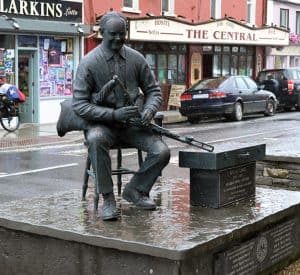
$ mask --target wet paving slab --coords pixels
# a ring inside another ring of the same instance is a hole
[[[118,197],[118,206],[120,210],[120,220],[112,222],[102,222],[101,217],[101,206],[98,214],[93,212],[93,187],[89,187],[88,198],[86,202],[81,202],[81,190],[75,190],[68,192],[62,192],[47,196],[1,204],[0,211],[0,229],[22,232],[33,235],[57,239],[70,243],[82,244],[111,251],[116,254],[112,258],[123,255],[122,261],[129,261],[121,263],[118,259],[112,267],[113,260],[109,260],[109,267],[102,262],[100,270],[107,272],[98,274],[141,274],[141,270],[147,274],[227,274],[222,268],[222,273],[218,273],[218,265],[227,264],[229,270],[238,269],[231,260],[235,256],[234,247],[238,246],[240,251],[249,250],[258,251],[257,236],[262,233],[266,240],[275,236],[289,244],[286,254],[280,254],[278,259],[299,254],[300,224],[299,218],[300,208],[300,192],[279,189],[261,188],[257,187],[255,199],[243,201],[231,206],[215,209],[190,206],[189,197],[189,185],[186,181],[179,179],[158,182],[151,193],[158,205],[157,211],[145,211],[137,209],[131,204]],[[132,262],[134,258],[139,258],[140,262],[135,268]],[[273,241],[269,245],[275,252],[274,247],[280,244]],[[75,265],[85,260],[76,258]],[[40,245],[42,248],[46,241],[42,239]],[[0,263],[0,267],[6,261],[2,259]],[[259,255],[263,255],[264,245],[262,249]],[[255,264],[261,263],[258,257]],[[129,272],[118,273],[123,269]],[[245,257],[245,253],[236,257]],[[61,264],[59,268],[68,268]],[[289,228],[287,232],[281,228]],[[128,259],[128,255],[132,255],[132,259]]]

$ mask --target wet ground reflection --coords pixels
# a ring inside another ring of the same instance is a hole
[[[127,243],[138,243],[149,246],[167,249],[185,250],[194,247],[224,234],[230,233],[237,229],[264,218],[283,209],[300,203],[300,192],[281,190],[275,190],[267,188],[257,188],[255,200],[241,202],[235,205],[218,209],[212,209],[190,206],[189,199],[189,183],[180,179],[157,183],[151,194],[155,199],[159,206],[156,211],[146,211],[140,210],[120,198],[118,200],[121,216],[120,221],[110,222],[102,222],[101,217],[101,206],[98,214],[93,212],[93,190],[90,186],[87,202],[80,202],[81,190],[60,193],[47,197],[41,197],[27,200],[4,203],[0,209],[0,226],[2,223],[2,219],[6,219],[69,232],[107,239],[121,240]]]

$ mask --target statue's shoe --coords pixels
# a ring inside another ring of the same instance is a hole
[[[116,205],[116,201],[114,195],[114,193],[109,193],[109,194],[105,196],[103,203],[102,212],[102,219],[105,221],[113,220],[117,220],[119,216],[119,214]]]
[[[129,202],[131,202],[133,203],[139,208],[147,210],[155,210],[156,208],[156,203],[145,193],[138,190],[134,188],[131,188],[126,186],[123,191],[122,197]]]

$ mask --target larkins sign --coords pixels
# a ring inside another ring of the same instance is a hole
[[[42,0],[38,1],[34,0],[0,0],[0,15],[6,14],[9,17],[19,18],[17,17],[28,18],[41,19],[55,21],[82,22],[82,1],[54,0]]]
[[[243,24],[227,18],[200,24],[191,24],[180,21],[167,18],[159,17],[160,18],[138,19],[130,19],[130,29],[129,34],[130,40],[153,41],[175,42],[192,43],[217,44],[232,44],[255,45],[282,46],[289,45],[289,34],[288,32],[275,27],[253,28]]]

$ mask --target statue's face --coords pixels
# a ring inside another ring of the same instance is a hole
[[[119,51],[125,42],[126,32],[126,27],[124,21],[121,19],[115,18],[111,18],[113,19],[108,20],[103,31],[102,30],[103,42],[106,47],[114,51]]]

